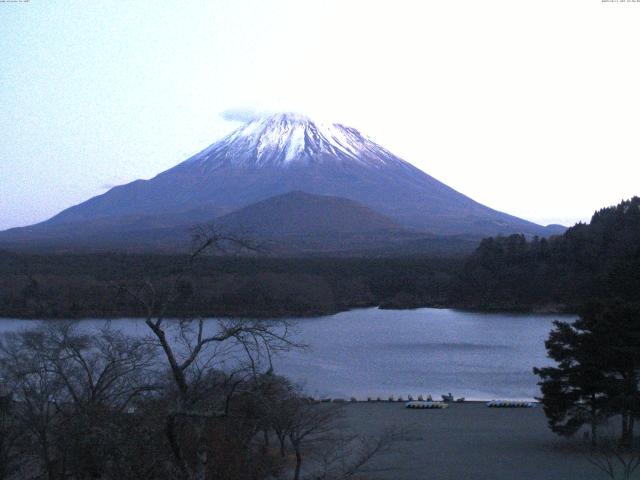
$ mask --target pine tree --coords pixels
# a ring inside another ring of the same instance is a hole
[[[621,444],[630,445],[633,437],[634,421],[640,414],[640,393],[638,384],[640,377],[640,309],[638,305],[615,303],[604,304],[599,303],[585,306],[579,319],[572,323],[555,322],[555,327],[545,344],[550,358],[557,362],[557,367],[535,368],[533,372],[541,377],[542,402],[551,430],[562,435],[572,435],[584,425],[589,423],[592,433],[592,441],[596,442],[596,429],[598,424],[609,417],[619,415],[621,419]]]

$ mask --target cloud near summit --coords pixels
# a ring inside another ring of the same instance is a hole
[[[264,116],[269,112],[259,111],[249,108],[232,108],[224,111],[219,114],[224,119],[229,121],[248,122],[255,120]]]

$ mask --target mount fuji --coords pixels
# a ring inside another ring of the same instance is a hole
[[[340,205],[349,210],[351,217],[357,211],[376,216],[376,222],[362,222],[363,225],[394,225],[393,232],[401,231],[436,236],[452,235],[481,236],[516,233],[544,236],[563,232],[563,226],[545,227],[487,207],[458,192],[398,157],[355,129],[341,124],[321,123],[301,115],[281,113],[250,121],[233,132],[185,161],[149,180],[139,180],[120,186],[63,211],[47,221],[31,226],[0,232],[0,245],[84,245],[112,237],[111,247],[135,237],[140,244],[154,245],[154,239],[194,224],[216,222],[215,218],[227,218],[223,223],[228,227],[234,212],[243,209],[244,213],[236,217],[244,219],[257,217],[246,212],[255,204],[293,191],[315,196],[313,216],[329,215],[342,225]],[[293,203],[305,197],[290,195],[270,209],[270,222],[286,223]],[[314,233],[298,223],[299,235]],[[331,205],[323,211],[323,199]],[[347,200],[336,205],[335,197]],[[309,218],[309,225],[319,223]],[[235,225],[244,228],[252,225]]]

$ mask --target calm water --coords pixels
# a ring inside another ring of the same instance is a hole
[[[306,350],[286,353],[275,359],[276,370],[303,384],[308,393],[317,396],[372,398],[380,396],[432,394],[434,398],[448,392],[471,399],[491,399],[495,398],[530,399],[538,395],[537,379],[532,373],[532,367],[550,364],[543,345],[555,319],[572,320],[573,316],[529,314],[494,314],[467,312],[446,309],[382,310],[372,308],[356,310],[318,318],[293,319],[296,338],[309,346]],[[140,320],[123,319],[111,321],[112,325],[134,334],[146,334],[146,328]],[[0,332],[16,330],[36,322],[0,318]],[[84,320],[87,327],[104,324],[104,320]]]

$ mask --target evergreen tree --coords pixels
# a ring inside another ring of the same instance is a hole
[[[591,425],[591,440],[595,445],[597,426],[606,416],[605,386],[606,380],[599,367],[598,360],[593,352],[584,352],[584,335],[574,325],[556,321],[554,329],[545,343],[549,357],[558,362],[558,367],[534,368],[534,373],[541,377],[540,385],[542,394],[541,400],[552,431],[565,436],[571,436],[585,424]]]
[[[558,363],[557,367],[535,368],[533,372],[541,377],[542,401],[551,429],[560,435],[572,435],[585,424],[590,424],[592,433],[592,442],[596,441],[596,425],[610,416],[619,415],[621,419],[621,443],[628,446],[633,439],[634,419],[640,415],[640,393],[638,384],[640,377],[640,309],[638,305],[619,303],[596,303],[585,306],[579,319],[572,323],[555,322],[555,327],[545,344],[550,358]]]

